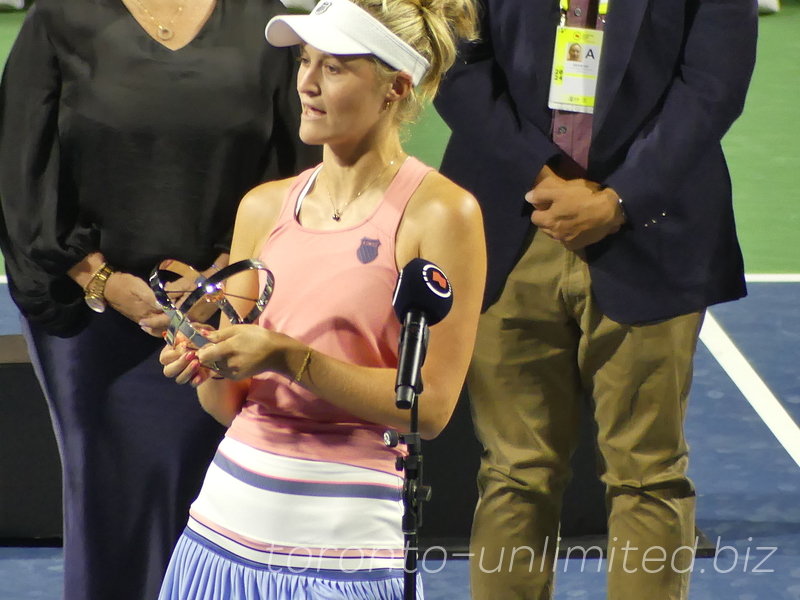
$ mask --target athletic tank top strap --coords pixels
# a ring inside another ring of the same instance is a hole
[[[382,204],[371,219],[372,223],[392,238],[396,234],[399,224],[409,200],[417,189],[426,175],[434,169],[423,163],[415,157],[408,156],[386,190]]]
[[[284,200],[278,220],[275,226],[275,229],[291,221],[295,221],[300,204],[299,199],[307,194],[313,184],[323,165],[321,163],[315,167],[310,168],[300,173],[292,184]]]

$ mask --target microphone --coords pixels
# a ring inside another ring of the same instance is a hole
[[[411,407],[416,396],[422,392],[421,368],[424,362],[429,336],[428,327],[441,321],[449,312],[452,306],[452,289],[449,281],[443,271],[437,266],[429,261],[415,257],[400,272],[394,294],[392,304],[397,317],[403,325],[399,348],[399,359],[396,383],[396,404],[398,408],[407,409]]]

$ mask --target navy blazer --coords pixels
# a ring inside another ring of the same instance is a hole
[[[735,231],[730,180],[720,141],[742,110],[755,61],[758,4],[753,0],[611,0],[606,20],[587,178],[613,188],[624,200],[628,223],[618,232],[586,248],[594,296],[604,314],[621,323],[636,323],[671,318],[745,295],[743,262]],[[530,225],[530,205],[523,199],[542,167],[560,153],[550,137],[551,113],[547,106],[555,34],[560,16],[558,0],[483,0],[481,41],[463,47],[458,61],[443,81],[435,106],[452,131],[440,171],[476,195],[483,209],[490,258],[485,307],[495,299],[522,250]]]

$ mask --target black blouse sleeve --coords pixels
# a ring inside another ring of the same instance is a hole
[[[77,200],[73,194],[61,193],[59,182],[58,112],[61,84],[58,58],[48,35],[46,11],[34,7],[28,13],[6,64],[0,88],[0,245],[3,251],[11,291],[15,301],[30,320],[47,322],[58,311],[51,301],[57,297],[66,304],[80,302],[80,289],[65,274],[68,269],[83,258],[93,246],[91,229],[79,223]],[[40,298],[43,287],[50,290],[51,298]]]

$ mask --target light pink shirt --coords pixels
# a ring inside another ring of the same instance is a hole
[[[295,217],[296,205],[317,172],[310,170],[301,174],[287,196],[275,229],[267,241],[260,256],[275,276],[274,293],[259,321],[262,326],[294,337],[320,352],[350,363],[375,367],[397,367],[400,325],[390,304],[398,275],[395,256],[395,236],[408,201],[423,179],[433,169],[410,157],[399,170],[373,214],[361,224],[344,229],[322,231],[305,228]],[[266,373],[254,378],[244,407],[231,426],[228,435],[262,450],[291,457],[318,459],[394,472],[394,460],[400,451],[385,446],[382,440],[386,427],[366,422],[315,396],[301,386],[278,374]]]

